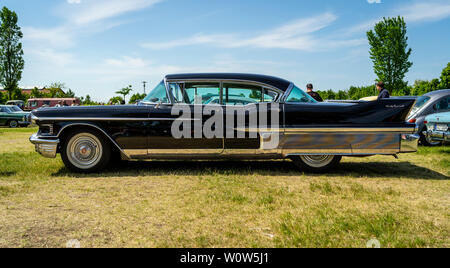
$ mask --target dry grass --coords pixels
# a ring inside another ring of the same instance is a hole
[[[83,175],[72,174],[65,169],[60,159],[45,159],[33,152],[33,147],[27,140],[34,129],[0,129],[0,247],[63,247],[69,239],[78,239],[83,247],[364,247],[368,239],[379,239],[383,247],[450,247],[450,147],[422,148],[418,154],[401,155],[400,161],[390,157],[349,158],[333,173],[324,175],[302,174],[288,161],[238,162],[131,162],[101,174]]]

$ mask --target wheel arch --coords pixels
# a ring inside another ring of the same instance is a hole
[[[86,129],[86,128],[98,131],[113,145],[112,147],[128,158],[130,158],[117,143],[108,133],[99,126],[92,123],[71,123],[62,127],[59,131],[57,135],[57,137],[61,139],[61,140],[65,139],[65,136],[72,130],[81,128]]]

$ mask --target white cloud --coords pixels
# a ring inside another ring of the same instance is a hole
[[[380,0],[368,0],[366,1],[370,4],[379,4],[383,2]]]
[[[408,5],[398,9],[395,13],[404,17],[407,22],[415,22],[436,21],[441,20],[450,17],[450,2],[419,2],[412,5]]]
[[[151,63],[139,58],[124,56],[118,59],[107,59],[105,60],[105,64],[113,67],[122,67],[126,66],[126,68],[133,69],[144,68],[149,66],[150,64]]]
[[[201,45],[207,44],[229,48],[249,47],[264,48],[276,48],[311,51],[347,46],[352,46],[360,44],[362,40],[330,40],[326,38],[319,38],[313,35],[332,24],[338,17],[331,13],[325,13],[321,15],[309,18],[297,20],[280,27],[252,37],[247,37],[247,35],[233,34],[207,34],[199,33],[187,38],[157,43],[145,43],[140,46],[151,49],[168,49],[182,46]]]
[[[85,25],[89,24],[114,17],[130,12],[142,9],[147,8],[162,1],[163,0],[86,0],[80,8],[74,11],[70,16],[70,22],[79,25]]]
[[[73,37],[70,31],[65,27],[61,27],[41,29],[32,27],[23,27],[24,39],[26,41],[36,42],[38,44],[48,47],[48,46],[60,48],[65,47],[70,47],[73,43]]]
[[[427,3],[417,2],[413,4],[404,5],[390,12],[387,16],[393,17],[400,16],[404,17],[407,23],[417,23],[433,21],[438,21],[450,17],[450,2],[445,2],[440,1],[438,2],[425,2]],[[370,20],[348,28],[344,34],[348,35],[365,32],[373,28],[375,24],[382,20],[381,16],[380,18]]]
[[[46,67],[48,66],[61,67],[65,67],[70,65],[74,63],[75,62],[75,58],[72,53],[62,52],[56,51],[52,49],[37,49],[35,50],[31,50],[29,51],[32,55],[36,56],[40,59],[41,63],[47,65]]]
[[[81,2],[81,0],[67,0],[67,3],[72,4],[80,4]]]

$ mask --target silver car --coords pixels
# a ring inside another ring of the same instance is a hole
[[[450,89],[446,89],[444,90],[434,91],[426,94],[418,98],[416,104],[413,108],[407,120],[411,123],[415,123],[418,127],[419,131],[418,133],[421,137],[420,141],[423,145],[430,146],[435,146],[441,143],[438,141],[434,141],[422,133],[427,132],[427,127],[424,122],[426,117],[429,115],[437,113],[450,112]]]

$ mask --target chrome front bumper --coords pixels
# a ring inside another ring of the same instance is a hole
[[[423,134],[429,138],[434,141],[450,141],[450,132],[446,131],[448,132],[443,131],[439,131],[427,130],[429,131],[424,131]]]
[[[41,138],[43,137],[38,137],[37,134],[33,134],[30,138],[30,142],[35,145],[35,150],[40,154],[45,157],[50,158],[55,158],[57,153],[57,148],[59,143],[59,139],[52,140],[46,139]]]
[[[420,137],[419,135],[415,134],[403,134],[401,135],[400,148],[400,153],[410,153],[417,152],[418,148],[418,144]]]

